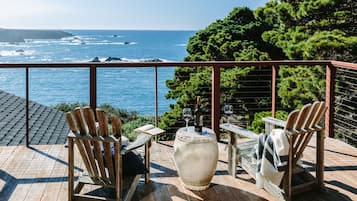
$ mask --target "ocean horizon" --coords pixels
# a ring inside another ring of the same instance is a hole
[[[186,47],[189,37],[194,35],[196,31],[152,30],[63,30],[75,36],[58,39],[27,39],[22,43],[0,43],[0,63],[27,63],[76,62],[89,62],[96,58],[102,61],[110,59],[117,59],[128,62],[150,61],[154,60],[167,61],[182,61],[187,54]],[[155,111],[154,82],[154,68],[97,68],[97,101],[98,105],[106,103],[118,108],[126,109],[130,111],[136,111],[143,115],[153,115]],[[89,69],[74,68],[68,69],[30,68],[30,100],[49,106],[53,106],[60,103],[71,103],[80,102],[89,103]],[[21,97],[25,97],[25,69],[0,69],[0,89]],[[174,67],[163,67],[158,69],[158,101],[160,114],[169,110],[169,105],[176,102],[173,100],[168,100],[164,97],[168,90],[165,83],[166,79],[172,79],[174,74]]]

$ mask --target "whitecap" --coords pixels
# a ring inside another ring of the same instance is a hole
[[[176,46],[185,47],[188,45],[184,43],[181,44],[176,44]]]
[[[89,42],[86,44],[91,45],[125,45],[138,44],[135,42],[129,42],[129,44],[128,44],[124,42],[108,42],[110,41],[106,42],[102,41],[103,42]]]
[[[51,62],[53,60],[50,58],[44,58],[40,59],[42,62]]]
[[[23,55],[27,56],[32,55],[36,52],[33,50],[27,50],[25,51],[21,49],[21,51],[17,50],[12,50],[10,51],[6,50],[0,51],[0,55],[3,56],[21,56]]]

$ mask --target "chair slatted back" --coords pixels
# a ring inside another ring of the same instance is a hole
[[[96,113],[98,121],[98,130],[93,110],[89,107],[84,107],[82,111],[78,106],[73,112],[73,116],[71,112],[66,113],[67,121],[71,130],[75,135],[75,142],[87,170],[89,176],[93,179],[101,181],[109,185],[113,185],[117,184],[116,177],[116,173],[115,169],[118,171],[121,160],[120,156],[121,142],[121,129],[120,118],[113,116],[112,119],[113,125],[112,123],[113,134],[116,136],[109,135],[108,124],[108,120],[107,116],[103,110],[97,109]],[[115,156],[113,162],[112,147],[114,147]]]
[[[308,121],[307,121],[305,126],[307,131],[304,135],[304,137],[295,153],[295,157],[293,161],[293,165],[296,165],[297,161],[301,158],[302,154],[310,140],[315,132],[323,128],[318,124],[321,122],[323,116],[324,116],[326,109],[325,103],[316,101],[313,105],[314,106],[311,110]]]
[[[290,113],[285,127],[285,131],[289,134],[292,152],[293,161],[292,165],[295,166],[297,162],[301,157],[303,152],[311,138],[313,134],[317,128],[322,129],[318,124],[319,124],[326,110],[325,103],[323,102],[317,101],[312,104],[308,104],[304,105],[300,111],[296,110]]]
[[[300,119],[299,119],[300,121],[296,123],[296,125],[298,132],[295,136],[295,139],[293,145],[293,153],[294,159],[297,152],[297,151],[301,145],[302,141],[307,137],[308,131],[307,127],[306,126],[308,121],[312,122],[311,121],[312,118],[310,118],[312,112],[316,106],[315,101],[315,103],[311,105],[311,104],[304,105],[299,115]]]
[[[83,113],[85,120],[87,123],[90,135],[94,137],[98,137],[97,131],[95,118],[93,110],[89,107],[84,107],[83,109]],[[92,141],[93,148],[95,159],[97,160],[100,172],[100,174],[101,178],[108,179],[105,169],[103,157],[100,156],[102,156],[100,143],[97,141]]]
[[[288,133],[292,133],[290,134],[297,132],[294,129],[294,128],[296,121],[297,118],[299,113],[299,110],[295,110],[291,112],[288,116],[286,124],[284,130]]]
[[[293,128],[294,132],[295,133],[292,133],[290,140],[292,152],[293,159],[294,158],[298,146],[300,146],[297,143],[300,139],[305,131],[304,126],[305,123],[311,107],[311,104],[307,104],[302,107],[298,114]]]

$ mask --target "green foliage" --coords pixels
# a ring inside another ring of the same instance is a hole
[[[290,59],[321,60],[339,60],[353,62],[357,62],[357,33],[355,28],[357,25],[357,14],[355,11],[357,7],[357,1],[349,0],[284,0],[279,3],[278,1],[272,1],[266,4],[264,8],[257,9],[255,13],[258,18],[278,25],[262,34],[263,40],[269,43],[281,48],[286,56]],[[280,77],[278,87],[279,87],[278,94],[282,101],[281,102],[283,108],[291,108],[298,107],[308,102],[324,99],[325,77],[323,67],[314,67],[298,66],[296,67],[281,67],[279,73]]]
[[[357,1],[351,0],[286,0],[279,3],[274,1],[270,2],[263,8],[258,8],[255,14],[266,21],[279,23],[280,25],[273,29],[263,33],[263,40],[282,48],[284,52],[289,59],[330,59],[348,61],[354,62],[357,61],[357,40],[356,36],[357,18]]]
[[[86,103],[81,103],[77,102],[75,103],[60,103],[54,106],[54,108],[60,111],[66,112],[73,111],[75,108],[80,107],[88,106],[88,104]]]
[[[115,108],[112,106],[108,104],[102,104],[97,107],[103,109],[107,114],[111,114],[116,116],[120,118],[123,124],[136,120],[139,118],[139,113],[136,111],[129,111],[125,109],[119,108]]]
[[[265,111],[261,112],[255,113],[253,122],[251,124],[248,128],[250,130],[258,134],[261,133],[265,133],[265,125],[262,119],[262,118],[267,117],[271,117],[272,115],[271,111]],[[278,110],[277,112],[276,110],[276,116],[275,116],[277,119],[286,120],[288,116],[288,113],[285,111]]]
[[[189,55],[183,60],[188,61],[219,61],[223,60],[244,61],[251,61],[277,59],[284,59],[282,51],[278,48],[265,41],[261,38],[261,34],[265,31],[272,29],[271,24],[255,18],[253,11],[247,8],[235,8],[225,19],[216,21],[203,30],[198,31],[194,36],[190,38],[187,47]],[[169,91],[165,98],[176,99],[176,104],[171,106],[171,110],[165,113],[160,121],[160,127],[170,131],[170,127],[175,127],[182,126],[181,110],[185,107],[192,107],[195,103],[196,96],[201,96],[203,105],[202,108],[210,108],[211,90],[211,68],[201,67],[186,67],[184,68],[175,68],[174,79],[165,81]],[[245,68],[231,68],[221,69],[221,83],[223,88],[227,89],[226,91],[222,90],[221,96],[223,101],[235,103],[240,103],[240,108],[236,108],[236,110],[244,108],[244,113],[249,112],[248,104],[255,108],[265,107],[268,102],[258,91],[255,98],[245,99],[239,94],[252,90],[252,86],[257,85],[256,83],[249,83],[241,84],[240,81],[246,79],[247,75],[251,76],[250,79],[254,79],[254,76],[260,76],[258,69],[254,67],[247,67]],[[271,74],[268,71],[264,73]],[[269,86],[266,86],[268,91]]]
[[[138,134],[138,133],[133,130],[135,129],[142,126],[146,124],[154,124],[154,122],[155,118],[152,116],[140,116],[133,120],[127,123],[122,126],[123,134],[124,135],[130,140],[132,141],[135,140]]]
[[[284,108],[289,109],[293,109],[297,107],[302,107],[303,105],[313,101],[320,100],[324,100],[325,96],[325,74],[324,69],[320,66],[311,66],[309,67],[305,66],[301,66],[291,67],[281,66],[279,73],[280,78],[278,85],[278,94],[281,99],[280,103]]]

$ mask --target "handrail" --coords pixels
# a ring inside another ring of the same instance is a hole
[[[32,68],[57,68],[55,67],[63,68],[84,67],[88,67],[94,65],[97,67],[151,67],[155,66],[160,67],[177,67],[175,66],[184,67],[211,66],[227,67],[240,66],[242,67],[247,66],[262,66],[283,65],[287,65],[291,66],[298,65],[328,65],[332,62],[328,60],[278,60],[276,61],[209,61],[187,62],[94,62],[72,63],[68,62],[50,63],[0,63],[0,68],[17,68],[26,66]]]
[[[86,62],[80,63],[76,62],[72,63],[65,62],[61,63],[0,63],[0,69],[7,68],[26,68],[26,145],[29,146],[29,142],[28,138],[29,134],[29,82],[28,78],[29,74],[28,70],[31,68],[60,68],[64,69],[69,68],[87,68],[90,72],[89,78],[90,94],[90,107],[95,108],[97,104],[97,68],[119,68],[123,67],[127,68],[150,67],[155,69],[154,73],[155,81],[155,125],[157,125],[158,117],[158,101],[157,78],[157,69],[160,67],[197,67],[199,66],[212,68],[212,96],[211,103],[212,107],[211,112],[212,123],[211,126],[219,138],[220,103],[220,68],[231,67],[244,67],[255,66],[268,67],[272,68],[272,113],[274,117],[276,106],[276,79],[279,66],[285,65],[290,66],[302,65],[311,66],[319,65],[326,67],[326,105],[328,108],[325,118],[325,135],[332,137],[334,136],[334,132],[333,127],[334,121],[333,117],[334,113],[334,91],[335,84],[336,68],[341,68],[357,70],[357,64],[330,60],[279,60],[275,61],[207,61],[185,62],[101,62]]]
[[[331,65],[335,66],[333,67],[342,68],[354,70],[357,70],[357,64],[353,63],[344,62],[338,61],[331,61]]]

